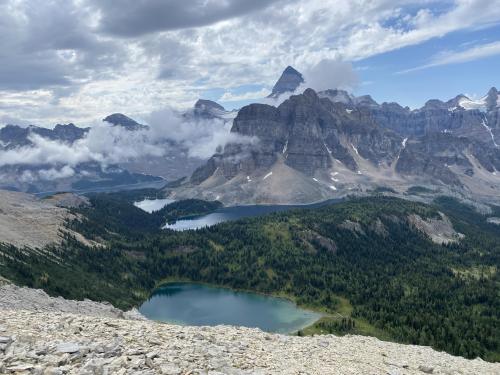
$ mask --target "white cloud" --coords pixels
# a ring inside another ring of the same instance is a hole
[[[110,166],[127,162],[167,156],[171,152],[184,153],[193,158],[207,159],[214,154],[217,149],[221,149],[229,143],[234,143],[246,145],[256,145],[259,141],[253,137],[248,137],[230,132],[232,123],[218,119],[186,118],[176,111],[168,107],[147,116],[149,127],[141,130],[131,131],[119,126],[111,126],[105,123],[96,123],[84,137],[71,143],[48,139],[33,133],[29,135],[30,145],[0,151],[0,168],[13,166],[27,168],[20,177],[21,182],[32,182],[38,180],[51,180],[70,177],[74,175],[76,169],[84,163],[98,163],[104,170]]]
[[[433,57],[429,63],[413,68],[402,71],[397,73],[402,74],[438,66],[463,63],[497,55],[500,55],[500,41],[478,45],[462,51],[445,51]]]
[[[305,86],[315,89],[316,91],[320,91],[328,89],[341,89],[352,90],[358,83],[358,77],[351,63],[332,59],[326,59],[321,61],[316,65],[308,69],[304,73]]]
[[[454,31],[476,29],[500,22],[500,8],[497,1],[473,0],[458,0],[446,2],[407,0],[310,0],[306,3],[295,0],[230,2],[214,0],[206,2],[131,1],[134,12],[109,12],[117,5],[112,1],[76,0],[52,0],[41,2],[22,0],[0,0],[0,50],[9,52],[0,56],[0,110],[0,117],[18,118],[31,123],[47,125],[72,121],[83,124],[103,117],[114,112],[124,112],[135,117],[167,106],[184,107],[193,103],[208,89],[221,88],[227,91],[230,99],[240,96],[230,94],[235,87],[251,84],[269,87],[288,64],[304,72],[324,60],[354,61],[443,36]],[[189,20],[170,17],[188,12]],[[169,19],[158,16],[169,12]],[[123,17],[132,22],[120,23]],[[189,13],[194,6],[196,13]],[[205,13],[201,3],[207,6]]]
[[[45,180],[52,180],[72,177],[75,173],[74,169],[66,165],[59,169],[53,168],[41,170],[38,173],[40,177],[40,179]]]
[[[213,155],[217,148],[222,148],[229,143],[254,144],[258,141],[255,138],[243,136],[230,132],[232,125],[232,121],[225,121],[218,119],[184,121],[180,120],[177,113],[170,108],[166,108],[161,110],[153,112],[148,118],[148,123],[151,127],[151,132],[156,140],[163,139],[170,139],[175,141],[187,148],[189,156],[197,158],[206,159]]]
[[[165,151],[164,146],[155,143],[148,132],[144,131],[136,132],[128,131],[120,127],[98,126],[91,129],[85,137],[76,141],[72,144],[66,143],[45,138],[35,134],[30,135],[30,140],[34,145],[20,147],[0,152],[0,166],[19,165],[41,166],[45,165],[74,167],[81,163],[96,162],[104,166],[135,159],[144,156],[162,156]],[[59,173],[68,173],[69,169],[59,170]],[[54,174],[53,170],[46,175]]]
[[[234,94],[230,91],[226,91],[218,100],[218,101],[225,102],[240,101],[249,100],[255,100],[263,98],[269,95],[271,92],[270,90],[266,88],[262,88],[261,90],[257,91],[252,91],[246,92],[239,94]]]

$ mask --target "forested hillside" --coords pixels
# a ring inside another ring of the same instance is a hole
[[[162,223],[158,216],[147,214],[117,196],[95,195],[92,199],[92,207],[77,210],[85,219],[68,223],[71,228],[107,246],[88,248],[68,237],[63,248],[53,250],[52,255],[25,256],[22,251],[11,247],[0,248],[0,274],[17,283],[45,289],[50,293],[70,298],[107,300],[122,308],[140,304],[160,282],[170,280],[191,280],[285,296],[294,299],[297,303],[323,311],[327,314],[317,325],[298,333],[324,332],[368,334],[401,342],[428,345],[453,354],[499,361],[500,358],[500,311],[499,278],[497,270],[500,263],[500,226],[487,222],[485,217],[449,198],[440,198],[431,206],[392,198],[374,197],[359,199],[315,209],[303,209],[225,223],[198,231],[178,232],[158,230]],[[442,245],[431,241],[429,237],[410,224],[410,216],[429,221],[441,219],[440,211],[452,221],[455,230],[465,235],[460,241]],[[189,212],[180,206],[175,209],[184,214]]]

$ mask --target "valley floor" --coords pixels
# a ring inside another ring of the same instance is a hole
[[[500,374],[500,364],[489,363],[478,359],[470,360],[435,351],[428,347],[405,345],[380,341],[376,338],[349,335],[341,337],[331,335],[325,336],[302,337],[270,334],[254,329],[224,326],[210,327],[197,327],[163,324],[150,321],[125,319],[128,315],[118,319],[110,309],[91,302],[92,305],[48,297],[45,293],[11,286],[2,286],[0,292],[4,298],[0,300],[0,373],[33,374],[288,374]],[[27,299],[26,309],[20,309],[23,299]],[[40,303],[39,307],[34,303],[36,299]]]

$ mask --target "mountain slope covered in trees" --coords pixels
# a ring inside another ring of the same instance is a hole
[[[158,284],[167,280],[190,280],[289,297],[301,305],[315,308],[326,313],[326,317],[314,327],[301,333],[316,332],[355,333],[368,334],[400,342],[428,345],[453,354],[499,361],[500,357],[500,332],[494,328],[500,325],[500,306],[498,266],[500,262],[500,226],[487,222],[487,217],[449,198],[439,198],[433,206],[380,196],[353,200],[316,209],[303,209],[225,223],[206,229],[184,232],[162,231],[158,229],[160,222],[156,216],[145,213],[119,197],[96,195],[91,200],[92,206],[75,210],[84,218],[68,223],[69,227],[106,246],[91,248],[84,246],[68,235],[63,248],[53,249],[50,256],[27,256],[19,249],[0,245],[0,275],[20,284],[44,289],[51,294],[76,299],[87,298],[110,301],[116,306],[124,308],[140,304]],[[449,218],[456,232],[462,233],[464,238],[444,245],[433,242],[427,235],[416,229],[410,218],[419,217],[424,223],[442,219],[441,212]],[[498,208],[491,214],[499,216]]]

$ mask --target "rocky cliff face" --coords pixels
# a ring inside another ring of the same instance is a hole
[[[402,138],[396,134],[376,126],[371,119],[360,112],[346,113],[345,107],[336,105],[327,100],[319,98],[313,90],[308,89],[301,95],[293,96],[278,107],[261,104],[253,104],[241,109],[233,124],[232,132],[247,136],[258,138],[259,142],[256,147],[244,153],[240,145],[232,144],[226,146],[223,154],[214,156],[203,175],[209,175],[208,170],[219,169],[224,177],[231,179],[239,173],[248,174],[269,169],[279,160],[283,160],[284,164],[304,174],[313,176],[317,170],[327,170],[333,166],[334,159],[339,161],[352,171],[357,171],[358,165],[351,154],[351,150],[376,163],[387,162],[395,156],[401,147]]]
[[[191,180],[191,186],[186,186],[173,193],[180,196],[202,196],[208,199],[222,199],[229,203],[277,202],[286,203],[323,199],[367,190],[379,186],[397,187],[402,192],[414,184],[430,185],[448,192],[455,191],[491,198],[500,194],[500,148],[497,141],[500,134],[498,92],[493,87],[484,98],[474,101],[462,94],[446,102],[431,99],[421,109],[411,110],[396,103],[377,104],[369,95],[355,97],[342,90],[328,90],[317,93],[308,88],[302,95],[294,95],[277,107],[261,104],[253,104],[241,109],[233,124],[232,133],[258,138],[258,146],[231,144],[196,171]],[[284,192],[284,198],[277,198],[276,190]]]

